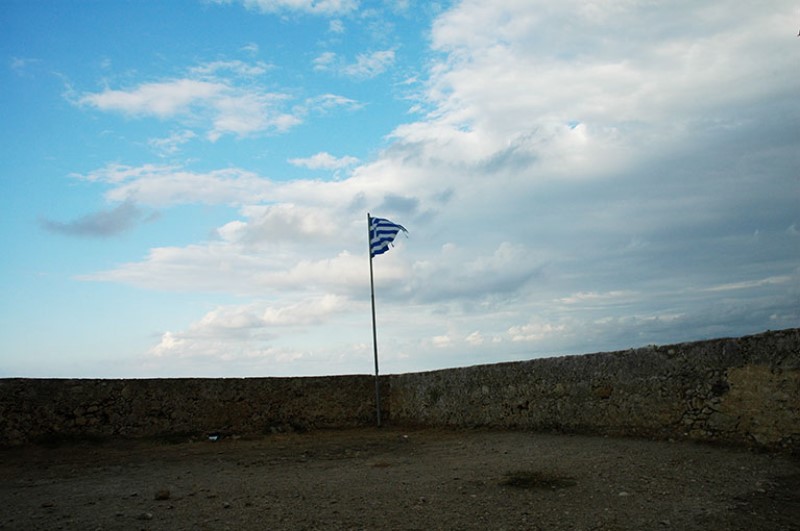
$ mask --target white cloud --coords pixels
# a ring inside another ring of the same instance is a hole
[[[33,67],[40,64],[42,60],[31,58],[15,57],[11,57],[8,64],[12,71],[19,76],[25,76],[30,75]]]
[[[178,333],[166,332],[161,336],[161,341],[148,352],[148,357],[154,358],[149,362],[166,360],[172,363],[180,359],[191,360],[192,365],[201,361],[211,362],[217,364],[221,362],[230,367],[231,363],[245,361],[249,367],[248,371],[252,371],[258,360],[263,360],[269,363],[269,369],[273,374],[276,369],[275,364],[285,364],[295,362],[304,358],[307,354],[299,350],[283,347],[275,347],[259,344],[252,335],[235,340],[226,340],[213,336],[205,337],[188,333]],[[160,372],[166,370],[162,364],[154,364]]]
[[[258,44],[253,42],[251,42],[242,47],[241,50],[247,53],[252,56],[257,55],[260,49]]]
[[[105,196],[111,201],[132,201],[157,207],[179,204],[198,203],[216,205],[236,205],[269,200],[274,186],[270,181],[259,177],[253,173],[238,169],[217,170],[204,173],[186,171],[177,166],[149,164],[137,167],[118,164],[111,164],[84,175],[73,175],[77,178],[115,185]]]
[[[364,290],[366,253],[358,256],[345,251],[326,256],[318,251],[315,257],[304,257],[302,251],[289,245],[274,245],[272,254],[239,243],[223,242],[209,242],[181,247],[163,247],[151,249],[144,261],[122,264],[111,270],[80,276],[84,280],[116,282],[154,290],[189,292],[228,293],[243,296],[285,294],[320,291],[333,294],[350,294]],[[406,274],[399,265],[383,267],[376,277],[376,285],[399,282]],[[275,237],[279,244],[284,235]]]
[[[147,164],[138,167],[134,167],[115,163],[110,163],[104,167],[85,174],[72,173],[71,177],[92,182],[97,182],[111,184],[118,184],[130,179],[137,179],[141,176],[153,173],[159,173],[168,172],[174,169],[174,166]]]
[[[89,280],[122,283],[153,290],[215,292],[243,294],[259,293],[258,286],[253,280],[267,267],[276,267],[275,262],[265,257],[257,257],[243,251],[240,247],[222,242],[214,242],[206,244],[195,244],[183,247],[159,247],[151,249],[144,261],[122,264],[111,270],[80,276],[84,280]]]
[[[760,287],[774,285],[786,284],[792,281],[793,279],[791,275],[781,275],[760,279],[750,280],[713,286],[705,289],[712,292],[719,291],[723,291],[740,290]]]
[[[344,24],[341,20],[337,19],[333,20],[329,23],[329,32],[337,34],[342,34],[346,32]]]
[[[618,290],[603,293],[593,292],[580,292],[558,299],[558,302],[570,305],[580,304],[584,305],[599,304],[609,304],[614,302],[612,301],[628,300],[637,294],[632,292],[623,290]]]
[[[357,54],[355,62],[347,64],[345,58],[340,58],[335,52],[324,52],[314,59],[313,63],[315,71],[331,71],[349,77],[360,79],[366,79],[373,78],[381,74],[390,68],[395,63],[395,54],[394,50],[382,50],[373,52]]]
[[[272,67],[262,61],[221,60],[203,63],[188,69],[186,77],[157,82],[143,83],[130,89],[108,89],[95,93],[87,93],[79,97],[69,96],[76,104],[106,112],[117,112],[140,118],[155,117],[164,120],[175,120],[187,131],[205,130],[205,137],[213,143],[225,135],[245,137],[267,132],[284,133],[300,124],[309,112],[326,113],[336,109],[357,110],[363,107],[361,103],[341,95],[326,93],[306,98],[302,104],[295,104],[291,110],[286,110],[292,98],[288,94],[269,90],[256,81]],[[153,145],[157,148],[164,146],[167,154],[171,154],[179,138],[174,138]],[[324,56],[320,64],[324,67]],[[333,61],[335,56],[328,58]]]
[[[320,354],[310,349],[302,349],[290,346],[295,335],[300,334],[309,327],[332,327],[330,338],[336,336],[336,327],[346,320],[346,316],[362,306],[335,295],[324,295],[301,299],[281,306],[261,301],[240,305],[220,306],[210,311],[183,331],[162,333],[159,343],[150,349],[147,356],[150,362],[169,367],[180,360],[211,363],[240,364],[252,371],[254,367],[264,364],[266,369],[272,374],[281,373],[296,374],[297,368],[290,368],[300,360],[333,366],[325,357],[331,354]]]
[[[249,63],[239,60],[229,60],[227,61],[215,61],[203,64],[189,69],[191,74],[204,78],[216,79],[219,73],[227,71],[238,76],[245,77],[255,77],[263,75],[270,69],[270,65],[260,61],[253,63]],[[252,46],[246,48],[247,51],[255,53],[259,50],[256,44],[254,49]]]
[[[329,294],[318,297],[304,299],[284,306],[277,306],[262,302],[254,302],[243,305],[220,306],[207,313],[198,321],[190,326],[184,334],[164,333],[168,336],[167,343],[173,343],[180,336],[183,340],[222,336],[232,339],[243,339],[257,335],[268,339],[276,334],[276,330],[287,328],[302,327],[320,323],[335,317],[347,309],[350,303],[344,298]]]
[[[269,325],[292,326],[303,326],[317,323],[335,316],[339,315],[351,306],[348,300],[335,295],[327,294],[315,299],[305,300],[286,307],[277,308],[273,306],[265,308],[261,317],[263,322]]]
[[[358,0],[239,0],[246,8],[263,13],[275,13],[296,11],[325,16],[333,16],[341,14],[345,14],[355,10],[358,6]],[[218,3],[228,4],[236,0],[212,0]]]
[[[188,112],[192,105],[203,104],[228,91],[228,87],[220,83],[188,79],[178,79],[173,81],[143,84],[132,90],[114,90],[108,89],[102,92],[86,94],[79,100],[80,104],[94,107],[104,111],[115,111],[133,115],[153,115],[161,118],[165,118]]]
[[[534,341],[540,341],[546,338],[562,334],[566,329],[566,325],[562,324],[557,324],[537,322],[533,322],[522,325],[510,327],[507,332],[512,341],[518,342],[523,341],[529,342]]]
[[[440,335],[438,336],[434,336],[431,340],[431,342],[435,348],[445,348],[449,347],[452,343],[452,339],[447,335]]]
[[[317,112],[326,113],[334,109],[341,108],[348,110],[360,110],[364,105],[355,100],[338,95],[332,94],[323,94],[323,95],[310,98],[306,101],[306,106],[309,110]]]
[[[284,132],[302,122],[299,117],[287,113],[273,112],[272,109],[279,107],[281,101],[285,99],[283,95],[247,93],[218,98],[214,103],[213,129],[207,134],[210,140],[215,141],[224,134],[230,133],[242,136],[267,130],[274,130],[278,132]]]
[[[284,132],[301,123],[301,117],[281,110],[289,99],[286,94],[268,91],[250,83],[240,83],[239,78],[251,78],[261,76],[270,67],[262,62],[248,63],[236,60],[209,62],[190,68],[188,77],[157,82],[143,83],[131,89],[109,89],[96,93],[88,93],[75,100],[77,104],[107,112],[117,112],[136,117],[155,117],[163,120],[176,118],[186,127],[201,127],[206,129],[206,136],[212,143],[228,133],[242,137],[267,131]]]
[[[326,152],[320,152],[308,158],[295,158],[289,159],[290,163],[296,166],[303,167],[310,169],[323,169],[332,170],[345,168],[359,163],[359,159],[350,156],[346,156],[338,158]]]
[[[333,52],[324,52],[313,60],[314,69],[318,71],[325,71],[330,69],[334,65],[337,60],[337,55]]]
[[[395,60],[395,54],[394,50],[383,50],[365,54],[359,54],[356,58],[356,62],[352,64],[346,65],[342,68],[342,73],[350,77],[363,78],[371,78],[381,74],[394,64]]]
[[[148,140],[148,144],[156,153],[159,157],[168,157],[177,154],[180,150],[182,145],[186,144],[197,136],[192,130],[183,130],[175,132],[164,138],[153,138]]]
[[[232,242],[243,242],[256,247],[261,241],[273,244],[281,241],[304,242],[303,244],[310,244],[332,239],[339,231],[336,215],[332,211],[313,207],[282,203],[278,204],[246,207],[241,211],[247,217],[247,222],[236,221],[226,224],[217,231],[224,240]]]
[[[483,337],[479,331],[474,331],[468,335],[465,339],[467,343],[473,346],[479,346],[483,345],[485,341]]]
[[[428,96],[438,103],[442,118],[455,125],[466,123],[500,141],[528,133],[524,144],[536,156],[553,160],[553,168],[584,161],[574,169],[588,173],[595,164],[606,164],[613,158],[636,160],[638,153],[651,152],[655,142],[663,149],[685,136],[687,127],[706,126],[699,117],[728,105],[738,105],[742,100],[763,97],[764,84],[755,81],[762,76],[748,77],[744,72],[762,71],[764,66],[752,49],[777,51],[780,44],[778,24],[773,14],[746,15],[733,8],[728,14],[700,6],[678,10],[619,4],[599,20],[581,14],[580,3],[529,2],[499,6],[465,1],[436,21],[433,33],[434,48],[449,53],[449,61],[435,68]],[[573,133],[565,127],[544,149],[536,149],[544,129],[573,121],[584,124],[582,144],[560,143]],[[686,28],[696,27],[698,16],[711,22],[714,32],[687,36]],[[786,75],[792,68],[770,65],[778,68],[776,84],[786,87],[794,83]],[[732,120],[728,111],[720,118]],[[722,90],[736,85],[737,90]]]
[[[280,207],[286,212],[304,210],[308,216],[336,217],[340,220],[343,212],[350,211],[361,202],[374,205],[384,202],[393,186],[390,180],[373,178],[372,171],[340,181],[316,181],[312,180],[272,181],[253,172],[238,168],[231,168],[201,172],[188,170],[179,165],[149,164],[137,166],[112,163],[84,174],[72,174],[73,178],[110,185],[105,197],[112,201],[129,201],[158,207],[182,204],[199,204],[245,206],[244,215],[258,217],[266,211],[277,212]],[[284,206],[264,209],[262,204],[277,202]],[[346,157],[337,160],[337,164],[351,161]],[[360,167],[353,170],[358,174]]]

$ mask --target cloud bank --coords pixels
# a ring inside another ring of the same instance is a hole
[[[393,129],[384,150],[368,161],[322,152],[288,162],[307,169],[351,170],[338,180],[280,179],[239,167],[202,171],[183,165],[106,166],[80,177],[107,185],[107,200],[123,202],[120,209],[49,230],[92,231],[105,215],[123,225],[137,214],[134,205],[161,207],[186,203],[223,204],[236,208],[238,216],[217,228],[216,237],[184,246],[154,248],[140,260],[83,277],[159,290],[214,292],[256,299],[239,305],[219,305],[183,330],[164,331],[149,354],[163,363],[170,359],[266,357],[272,364],[308,362],[302,372],[348,371],[356,366],[369,341],[365,213],[369,211],[406,225],[413,237],[375,261],[381,331],[389,370],[412,370],[756,332],[800,324],[800,240],[797,233],[800,184],[798,48],[784,22],[798,15],[790,2],[748,5],[610,3],[603,8],[579,2],[461,2],[440,14],[430,32],[431,57],[422,90],[415,95],[418,114]],[[177,79],[88,94],[79,103],[100,111],[180,121],[199,114],[209,139],[294,128],[307,115],[284,107],[285,93],[242,90],[217,77],[226,70],[261,75],[258,65],[218,63],[193,71],[203,79]],[[333,52],[316,56],[313,67],[368,78],[393,68],[396,52],[386,50],[343,64]],[[352,12],[355,2],[305,2],[294,7],[317,15]],[[245,7],[267,13],[289,9],[289,3],[244,1]],[[337,108],[354,100],[333,96],[324,100]]]

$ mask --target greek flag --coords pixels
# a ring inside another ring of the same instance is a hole
[[[389,248],[397,235],[401,231],[408,233],[407,229],[386,219],[371,217],[369,230],[370,242],[370,252],[372,257],[385,253]]]

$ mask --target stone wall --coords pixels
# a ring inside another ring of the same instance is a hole
[[[382,417],[390,424],[517,429],[705,440],[800,451],[800,328],[733,339],[723,339],[615,352],[553,358],[382,377]],[[374,425],[374,378],[367,375],[304,378],[90,380],[86,379],[0,379],[0,445],[12,445],[35,441],[113,437],[187,437],[217,433],[242,435],[270,433],[275,431]]]
[[[375,423],[374,376],[339,376],[312,378],[184,379],[141,379],[119,380],[65,379],[0,379],[0,445],[14,445],[28,442],[115,437],[168,437],[202,436],[213,433],[243,435],[262,434],[276,431],[350,427]]]
[[[544,359],[392,376],[390,408],[392,422],[442,426],[505,428],[664,438],[687,438],[766,447],[800,450],[800,328],[734,339],[723,339],[658,347],[654,346],[625,351]]]

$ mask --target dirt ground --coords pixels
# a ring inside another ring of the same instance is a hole
[[[269,435],[259,439],[220,438],[216,441],[123,441],[0,450],[0,529],[161,530],[363,529],[422,530],[443,529],[618,530],[800,530],[800,462],[796,458],[700,444],[497,431],[402,430],[397,427]]]

